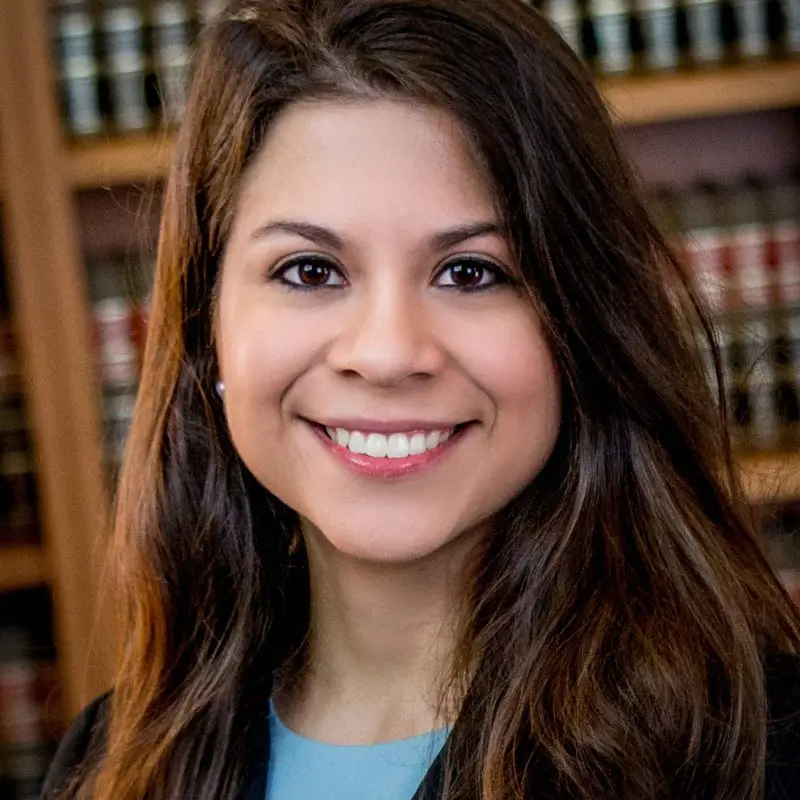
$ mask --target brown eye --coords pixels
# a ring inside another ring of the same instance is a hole
[[[457,285],[471,287],[481,285],[485,271],[482,265],[471,262],[466,262],[454,265],[450,268],[453,281]]]
[[[300,289],[316,289],[340,286],[344,284],[344,279],[339,269],[327,259],[305,256],[294,260],[280,269],[277,274],[278,279],[287,286]]]
[[[326,284],[330,276],[331,271],[330,267],[324,264],[311,262],[307,262],[298,266],[298,274],[301,284],[313,286],[318,286]]]
[[[437,277],[436,282],[439,286],[467,291],[472,291],[490,288],[502,282],[503,277],[499,268],[488,262],[480,259],[470,258],[451,262],[442,269]]]

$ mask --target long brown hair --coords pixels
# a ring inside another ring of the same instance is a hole
[[[554,455],[531,486],[499,514],[496,533],[476,570],[468,623],[454,659],[454,681],[466,679],[461,666],[470,664],[467,690],[446,750],[442,791],[447,800],[533,798],[758,798],[763,794],[767,709],[764,687],[764,653],[799,650],[797,615],[765,557],[745,513],[733,469],[722,395],[708,386],[699,348],[708,347],[720,372],[709,323],[684,273],[648,216],[591,76],[538,12],[518,0],[237,0],[201,36],[189,106],[166,191],[146,361],[118,498],[115,537],[120,646],[106,751],[84,776],[81,792],[98,800],[237,797],[275,676],[307,633],[308,580],[304,557],[291,554],[296,515],[254,481],[236,455],[213,387],[217,374],[213,324],[215,288],[240,182],[277,112],[298,99],[396,97],[444,108],[456,116],[495,189],[497,202],[514,242],[526,289],[541,314],[562,379],[564,419]]]

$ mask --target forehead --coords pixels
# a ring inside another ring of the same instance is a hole
[[[409,102],[390,100],[354,101],[327,100],[293,104],[280,113],[270,126],[264,144],[244,178],[239,199],[239,213],[306,215],[311,211],[327,216],[331,222],[368,217],[427,217],[432,225],[452,223],[454,217],[491,216],[495,211],[490,182],[477,161],[456,119],[445,111]]]

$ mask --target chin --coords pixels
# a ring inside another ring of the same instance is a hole
[[[407,523],[400,526],[389,524],[383,519],[369,523],[364,521],[343,525],[340,520],[337,525],[313,524],[313,536],[321,537],[327,546],[340,555],[364,562],[385,565],[400,565],[423,561],[451,547],[457,541],[463,539],[461,531],[431,525],[430,519],[423,525],[411,525]]]

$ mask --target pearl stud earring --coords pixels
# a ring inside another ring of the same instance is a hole
[[[215,387],[216,392],[220,398],[223,397],[225,390],[225,385],[223,381],[220,380],[216,382]]]

